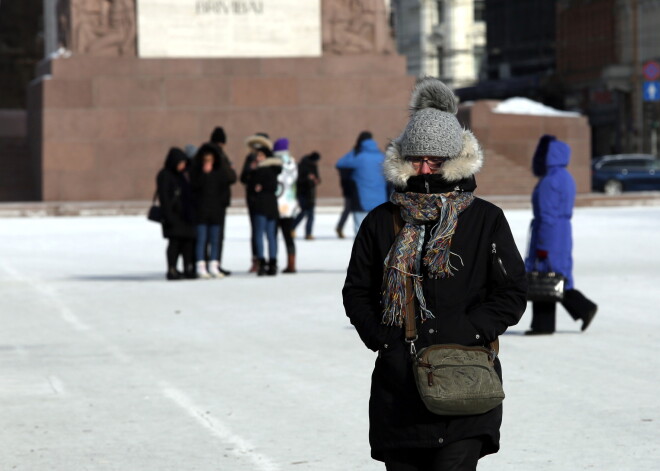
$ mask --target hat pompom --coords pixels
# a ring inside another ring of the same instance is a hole
[[[456,114],[458,110],[458,99],[449,87],[435,77],[424,77],[418,81],[412,93],[410,104],[410,110],[412,114],[426,108],[434,108],[444,112]]]

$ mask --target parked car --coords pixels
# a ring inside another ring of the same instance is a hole
[[[660,160],[653,155],[645,154],[619,154],[604,156],[595,160],[592,165],[592,191],[601,191],[607,194],[619,194],[624,191],[645,191],[660,190]]]

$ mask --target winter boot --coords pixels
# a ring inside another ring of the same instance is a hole
[[[259,267],[259,259],[256,257],[252,257],[252,264],[248,272],[251,273],[255,273],[258,271]]]
[[[295,261],[296,257],[295,254],[290,254],[289,253],[287,263],[287,267],[281,272],[283,273],[296,273]]]
[[[210,275],[215,278],[223,278],[224,274],[220,271],[219,267],[219,263],[217,260],[213,260],[209,262],[209,270],[208,270]]]
[[[277,260],[275,259],[270,259],[268,263],[267,275],[273,276],[277,274]]]
[[[211,277],[207,270],[205,261],[202,260],[197,262],[196,267],[197,277],[199,278],[206,279],[210,279]]]
[[[267,274],[268,267],[267,264],[266,260],[262,258],[263,259],[258,259],[258,265],[257,276],[263,276]]]
[[[178,271],[177,271],[175,267],[170,267],[167,272],[166,275],[167,280],[178,280],[182,278],[182,274]]]

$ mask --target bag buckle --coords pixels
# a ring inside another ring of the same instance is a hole
[[[410,355],[413,357],[415,357],[417,352],[416,353],[416,348],[414,343],[418,338],[418,336],[416,334],[415,337],[411,339],[406,338],[405,341],[406,342],[410,344]]]

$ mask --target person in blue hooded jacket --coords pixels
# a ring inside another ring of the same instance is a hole
[[[387,185],[383,171],[383,164],[385,156],[373,138],[362,140],[358,152],[352,151],[348,153],[336,163],[336,169],[341,170],[352,170],[352,178],[356,185],[359,204],[361,210],[353,210],[356,234],[368,212],[383,203],[388,202]]]
[[[569,145],[550,135],[544,135],[540,139],[533,157],[532,168],[534,174],[539,180],[533,191],[532,197],[533,213],[529,249],[525,262],[527,271],[554,271],[566,276],[565,292],[562,304],[574,320],[582,320],[581,331],[586,330],[596,314],[597,306],[574,287],[572,249],[572,229],[571,222],[576,192],[574,179],[567,169],[570,160],[571,150]],[[533,307],[531,327],[525,334],[530,335],[551,334],[555,331],[556,315],[556,302],[534,302]]]

